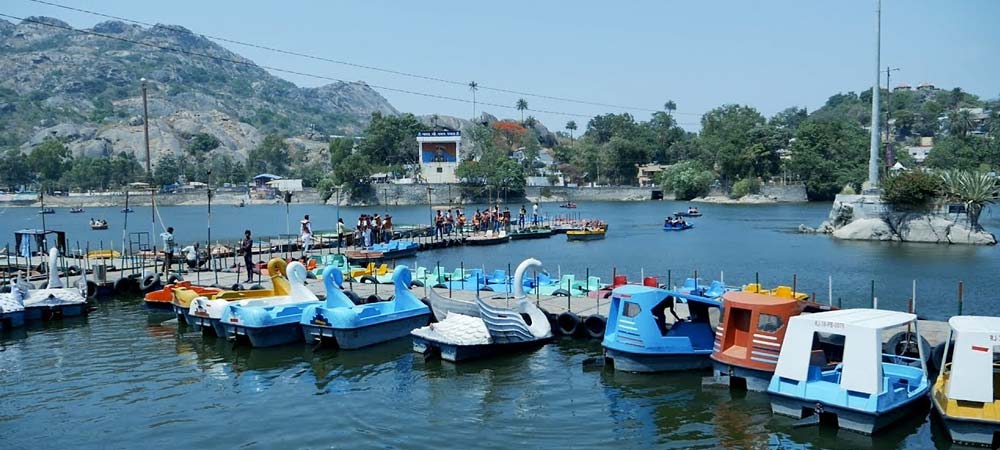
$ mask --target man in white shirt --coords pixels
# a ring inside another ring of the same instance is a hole
[[[311,224],[308,213],[301,222],[301,238],[303,247],[303,251],[302,256],[305,257],[309,253],[311,245],[312,235]]]

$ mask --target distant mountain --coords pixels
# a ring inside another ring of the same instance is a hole
[[[34,17],[16,25],[0,19],[0,147],[22,147],[29,150],[49,135],[64,139],[76,155],[104,156],[128,150],[144,161],[140,78],[147,78],[151,145],[154,161],[166,153],[182,153],[192,135],[199,133],[213,134],[221,143],[219,150],[241,159],[270,132],[315,139],[324,135],[360,133],[372,112],[394,115],[399,113],[377,92],[362,82],[339,82],[316,88],[301,88],[270,73],[217,44],[175,25],[158,25],[148,28],[116,21],[99,23],[88,32],[209,55],[221,60],[156,49],[134,43],[71,31],[66,23],[54,18]],[[28,21],[43,22],[54,27]]]

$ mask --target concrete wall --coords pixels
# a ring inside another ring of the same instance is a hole
[[[762,195],[773,198],[779,202],[804,202],[808,200],[806,193],[806,189],[804,184],[792,184],[788,185],[770,184],[765,184],[762,188]]]

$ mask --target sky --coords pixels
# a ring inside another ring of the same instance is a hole
[[[453,85],[222,43],[228,48],[263,65],[392,88],[464,100],[457,101],[386,90],[379,90],[400,112],[473,117],[469,80],[480,84],[476,100],[510,107],[476,106],[499,117],[520,118],[513,104],[523,96],[531,114],[556,131],[573,119],[582,130],[591,116],[611,112],[629,112],[644,121],[668,99],[677,103],[676,118],[686,128],[696,131],[702,113],[728,102],[749,105],[769,116],[791,106],[818,109],[831,94],[869,89],[874,79],[875,0],[669,1],[521,1],[489,2],[440,0],[432,2],[361,0],[273,2],[220,0],[144,2],[117,0],[50,0],[61,4],[145,22],[181,25],[196,32],[317,56],[459,82]],[[884,0],[882,7],[882,65],[901,68],[892,74],[892,85],[929,83],[947,90],[956,87],[991,100],[1000,94],[1000,0]],[[107,19],[23,0],[4,0],[0,13],[21,17],[45,15],[58,18],[78,27],[90,27]],[[318,86],[330,81],[275,73],[301,86]],[[486,86],[536,95],[527,95],[490,91]],[[543,97],[557,97],[613,106],[562,101]]]

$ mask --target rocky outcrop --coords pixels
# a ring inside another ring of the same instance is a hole
[[[463,132],[463,137],[468,136],[468,132],[474,125],[481,124],[489,126],[498,121],[497,117],[485,112],[481,114],[476,122],[451,116],[437,114],[417,116],[417,119],[422,123],[430,127],[442,127]],[[536,120],[531,127],[537,135],[541,146],[549,148],[554,147],[557,143],[557,139],[556,135],[547,129],[548,128]],[[466,141],[462,145],[469,145]]]
[[[815,229],[800,224],[800,232],[830,233],[835,238],[849,240],[895,241],[908,242],[958,244],[985,245],[993,245],[997,243],[996,237],[979,226],[973,225],[965,214],[949,214],[939,211],[922,212],[896,211],[882,204],[876,197],[866,196],[838,196],[826,221]]]
[[[306,136],[317,140],[333,134],[360,134],[373,112],[389,115],[399,114],[380,94],[363,82],[336,82],[321,87],[299,88],[206,38],[174,25],[139,26],[116,21],[98,23],[86,34],[73,32],[64,21],[36,16],[15,25],[0,19],[0,132],[6,140],[21,143],[28,152],[48,136],[62,139],[76,153],[94,156],[141,150],[142,119],[141,78],[147,78],[152,159],[182,150],[189,136],[202,131],[220,139],[224,149],[240,160],[260,141],[262,135],[270,132]],[[163,51],[128,41],[147,43],[184,52]],[[144,150],[135,155],[144,160]]]

